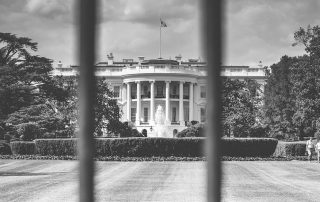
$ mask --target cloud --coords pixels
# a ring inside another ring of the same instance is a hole
[[[306,1],[292,0],[270,0],[266,1],[260,0],[227,0],[225,7],[226,8],[224,29],[225,31],[225,63],[237,65],[240,64],[249,64],[256,63],[260,60],[269,65],[278,61],[283,54],[294,56],[303,54],[303,47],[292,47],[293,37],[293,33],[300,27],[305,27],[309,24],[314,25],[320,24],[320,19],[318,15],[318,11],[320,7],[319,1],[315,0]]]
[[[158,26],[160,17],[169,22],[180,19],[188,20],[196,17],[198,12],[199,2],[198,0],[164,0],[160,1],[150,0],[111,0],[109,1],[102,1],[101,4],[102,4],[101,17],[100,21],[105,22],[111,21],[113,22],[117,21],[119,22],[121,21],[144,24],[150,26]]]
[[[27,0],[25,8],[25,11],[45,18],[57,20],[61,22],[72,22],[73,20],[74,6],[74,0]]]

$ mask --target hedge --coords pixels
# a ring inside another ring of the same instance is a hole
[[[166,157],[171,156],[189,157],[204,156],[204,152],[203,151],[205,138],[186,138],[182,139],[170,138],[100,138],[95,140],[95,156],[118,156],[122,157],[126,156],[131,157],[141,157],[162,156]],[[58,156],[63,155],[77,155],[77,139],[39,139],[35,141],[35,143],[38,150],[38,154],[43,155],[54,155]]]
[[[277,139],[269,138],[223,138],[221,142],[222,156],[241,157],[267,157],[271,156],[274,152],[276,148],[278,141]]]
[[[12,154],[11,152],[10,145],[4,141],[0,141],[0,155],[8,155]]]
[[[274,156],[278,157],[279,156],[283,157],[292,156],[304,156],[306,151],[306,142],[301,141],[299,142],[287,142],[279,141],[279,142],[274,153]]]
[[[37,153],[36,148],[35,142],[31,141],[15,141],[10,143],[12,154],[27,155],[33,155]]]
[[[58,155],[56,156],[65,155],[70,155],[74,156],[77,155],[77,139],[73,138],[67,138],[65,139],[37,139],[35,140],[35,144],[37,149],[37,153],[41,155]]]
[[[95,156],[98,157],[108,156],[131,157],[151,157],[155,156],[164,157],[168,157],[172,156],[177,157],[201,157],[205,156],[204,151],[205,138],[99,138],[95,140]],[[221,140],[222,156],[237,157],[270,157],[275,151],[278,140],[269,138],[226,138]],[[15,142],[11,144],[15,154],[25,154],[28,152],[34,151],[31,145],[34,145],[37,150],[37,154],[44,156],[77,156],[77,145],[78,139],[74,138],[69,138],[67,139],[39,139],[35,140],[35,143],[25,142]]]

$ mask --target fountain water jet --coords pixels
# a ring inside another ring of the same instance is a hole
[[[154,128],[155,137],[167,137],[168,135],[168,130],[166,125],[165,127],[165,117],[163,109],[161,105],[158,105],[155,114],[155,130]]]

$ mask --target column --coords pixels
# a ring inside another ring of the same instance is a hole
[[[136,120],[136,124],[137,126],[140,125],[140,120],[141,116],[140,118],[141,110],[141,85],[140,81],[136,81],[137,89],[137,106],[136,110],[137,108]]]
[[[179,88],[179,121],[181,126],[184,126],[185,125],[184,118],[183,100],[183,86],[184,82],[180,81]]]
[[[193,83],[190,83],[189,100],[189,121],[190,121],[194,120],[193,113],[194,100],[193,89]]]
[[[131,85],[129,82],[125,84],[127,84],[127,99],[126,97],[127,105],[127,120],[128,122],[131,121]]]
[[[150,81],[150,125],[155,125],[154,118],[154,101],[155,103],[154,94],[154,87],[155,81]]]
[[[165,115],[166,119],[165,118],[166,125],[171,125],[170,118],[170,81],[165,81],[166,85],[166,91],[165,106],[166,110],[165,113],[166,111]]]
[[[126,85],[122,84],[121,87],[120,95],[122,103],[127,100],[126,97],[127,96],[125,92],[126,92],[125,89],[126,89]]]

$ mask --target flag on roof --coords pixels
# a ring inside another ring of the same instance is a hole
[[[160,24],[161,22],[160,27],[167,27],[167,25],[161,18],[160,20]]]

